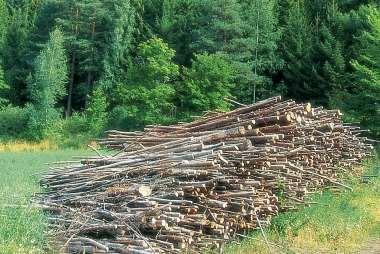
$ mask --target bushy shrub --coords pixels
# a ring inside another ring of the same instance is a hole
[[[0,110],[0,138],[1,140],[5,140],[24,137],[27,123],[27,114],[25,109],[18,107],[8,106]]]
[[[107,113],[107,109],[108,105],[106,96],[101,87],[97,87],[93,92],[91,97],[87,108],[86,107],[85,116],[86,114],[88,128],[90,132],[94,137],[98,136],[103,132],[105,127],[106,127],[108,115]]]
[[[143,128],[143,125],[138,123],[135,119],[134,117],[137,113],[139,109],[131,107],[123,106],[117,106],[110,112],[109,117],[108,127],[111,128],[124,130],[133,129],[138,129]]]
[[[356,94],[352,94],[345,92],[338,92],[330,97],[330,108],[338,108],[342,110],[344,114],[343,119],[346,122],[359,122],[362,127],[371,131],[365,135],[378,139],[380,136],[380,109],[378,99],[371,94],[367,94],[364,92],[357,92]]]
[[[82,147],[88,144],[88,141],[93,137],[89,131],[86,117],[82,114],[75,112],[70,118],[66,119],[61,119],[55,122],[52,126],[47,129],[45,134],[47,138],[51,139],[58,144],[63,147]]]
[[[46,133],[49,128],[52,128],[55,122],[59,121],[60,117],[60,112],[54,108],[46,107],[42,107],[39,105],[30,104],[25,107],[28,121],[26,128],[26,135],[27,139],[32,140],[41,140],[48,137]]]

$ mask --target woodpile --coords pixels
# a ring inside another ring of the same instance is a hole
[[[137,254],[160,253],[198,253],[210,249],[219,249],[226,241],[251,229],[267,225],[279,211],[295,209],[297,205],[305,203],[305,197],[324,186],[350,188],[342,183],[342,177],[371,153],[372,147],[361,134],[360,127],[342,123],[340,110],[326,110],[321,107],[312,108],[310,104],[300,104],[290,100],[282,101],[280,97],[274,97],[255,104],[244,106],[226,113],[210,112],[192,122],[168,126],[147,126],[143,132],[108,131],[106,138],[99,141],[102,145],[118,150],[114,156],[96,156],[82,159],[77,163],[58,165],[42,177],[41,184],[47,189],[37,200],[43,208],[49,212],[49,223],[64,253],[124,253]]]

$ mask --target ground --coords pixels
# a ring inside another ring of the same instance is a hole
[[[380,253],[380,239],[376,238],[373,238],[364,245],[360,250],[359,254],[376,254]]]
[[[337,193],[325,191],[323,195],[317,195],[312,198],[317,204],[301,209],[297,212],[284,213],[275,218],[270,228],[264,229],[271,244],[270,251],[264,242],[260,232],[253,232],[245,240],[229,244],[226,249],[226,253],[348,253],[380,253],[380,182],[379,177],[373,177],[364,183],[359,180],[351,179],[347,182],[355,188],[353,192],[348,191]],[[75,155],[90,153],[89,151],[63,150],[40,152],[0,152],[0,254],[36,254],[48,252],[48,241],[44,233],[46,222],[46,218],[42,212],[30,206],[30,199],[41,190],[38,184],[38,180],[41,172],[45,171],[48,167],[45,163],[65,160],[69,160]],[[368,175],[379,175],[380,167],[377,161],[373,161],[365,167]]]

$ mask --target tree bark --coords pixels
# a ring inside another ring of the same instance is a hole
[[[86,109],[87,107],[88,101],[88,97],[90,93],[92,87],[93,75],[91,68],[88,72],[87,76],[86,87],[85,106]],[[92,43],[91,52],[91,64],[94,65],[94,43],[95,35],[96,23],[94,22],[92,23],[91,36]],[[96,13],[94,10],[94,18]]]
[[[72,53],[72,55],[70,67],[70,78],[68,92],[67,106],[66,113],[66,118],[68,118],[71,116],[72,110],[72,97],[74,81],[75,69],[76,55],[75,48]],[[75,10],[75,21],[77,22],[79,17],[79,10],[78,6]],[[75,23],[75,28],[74,33],[76,38],[78,34],[78,24],[79,23]]]
[[[68,118],[71,116],[72,110],[72,96],[74,79],[75,67],[76,56],[75,52],[73,52],[70,67],[70,76],[68,92],[67,106],[66,113],[66,118]]]

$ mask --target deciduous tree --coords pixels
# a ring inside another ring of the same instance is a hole
[[[62,33],[59,29],[55,29],[51,34],[48,42],[37,58],[35,64],[35,73],[29,82],[29,90],[31,103],[29,107],[29,130],[32,132],[34,137],[42,137],[44,130],[50,126],[59,116],[59,110],[56,106],[57,102],[62,99],[66,92],[65,86],[67,81],[67,60],[64,48],[64,37]]]

